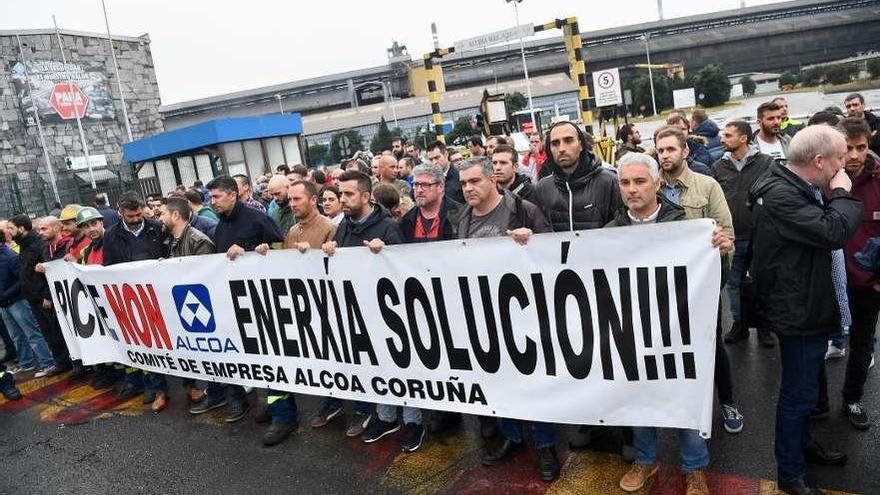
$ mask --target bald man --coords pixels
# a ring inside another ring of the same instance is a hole
[[[386,183],[391,185],[397,189],[401,198],[411,196],[411,188],[407,182],[402,180],[397,179],[397,161],[393,156],[382,154],[375,163],[374,169],[376,173],[377,178],[380,183]]]
[[[51,216],[47,216],[38,219],[35,223],[39,235],[45,239],[49,247],[50,256],[52,260],[61,259],[66,255],[72,241],[63,230],[61,221],[57,217]]]
[[[297,220],[292,211],[289,204],[287,191],[290,183],[286,176],[279,175],[275,175],[268,181],[268,191],[277,205],[277,207],[273,213],[272,218],[281,232],[282,236],[286,236],[291,227],[296,224]]]

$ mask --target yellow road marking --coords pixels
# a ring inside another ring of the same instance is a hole
[[[546,495],[569,495],[611,493],[621,493],[619,486],[619,479],[629,470],[629,465],[618,455],[594,452],[572,452],[561,469],[560,477],[550,485]],[[644,494],[648,491],[643,489]]]
[[[447,438],[426,440],[420,449],[412,453],[401,453],[396,456],[386,470],[381,482],[382,486],[416,494],[440,493],[449,489],[473,463],[472,454],[480,448],[479,443],[474,434],[464,432]]]
[[[70,408],[84,403],[93,398],[103,394],[107,390],[96,390],[86,384],[74,388],[68,391],[50,399],[46,404],[38,404],[38,408],[40,420],[45,421],[58,414]]]

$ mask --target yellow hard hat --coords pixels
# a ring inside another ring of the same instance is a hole
[[[61,221],[75,220],[78,213],[83,207],[77,204],[68,204],[62,209],[59,218],[60,222]]]

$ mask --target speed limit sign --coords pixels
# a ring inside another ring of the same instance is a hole
[[[621,87],[618,68],[604,70],[593,72],[593,84],[595,95],[595,103],[597,107],[614,106],[623,104],[621,92]]]

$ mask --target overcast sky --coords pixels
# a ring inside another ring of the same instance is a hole
[[[355,69],[383,65],[386,61],[386,50],[394,39],[406,45],[413,58],[418,59],[432,47],[430,24],[437,21],[441,46],[450,46],[457,40],[510,27],[515,24],[513,7],[502,0],[445,0],[440,2],[389,0],[360,1],[326,0],[273,1],[265,0],[106,0],[112,33],[134,36],[149,32],[162,103],[166,104]],[[525,0],[519,6],[520,22],[540,24],[558,17],[578,16],[581,32],[657,20],[657,0],[617,0],[598,10],[593,7],[601,3],[578,0]],[[51,28],[54,13],[62,29],[105,32],[100,0],[3,0],[0,29]],[[741,0],[664,0],[665,18],[738,8]],[[746,0],[748,6],[775,2],[771,0]]]

